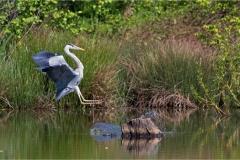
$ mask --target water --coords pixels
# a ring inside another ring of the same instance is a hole
[[[231,116],[224,117],[217,115],[212,111],[192,110],[185,111],[177,110],[154,110],[161,116],[160,121],[155,122],[165,135],[162,139],[144,140],[133,140],[111,139],[110,141],[98,142],[90,134],[90,128],[97,122],[110,123],[120,125],[126,122],[132,118],[136,118],[147,112],[146,110],[132,109],[102,110],[91,109],[87,110],[77,109],[79,110],[56,110],[14,111],[0,110],[0,159],[11,159],[92,159],[137,159],[141,158],[158,159],[197,159],[212,158],[217,159],[236,158],[240,158],[240,143],[239,138],[240,120],[240,111],[236,109]]]

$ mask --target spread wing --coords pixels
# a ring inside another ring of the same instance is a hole
[[[51,53],[44,51],[38,53],[32,57],[34,61],[38,64],[40,64],[38,65],[40,66],[35,69],[41,70],[45,68],[57,66],[61,65],[65,65],[69,66],[68,65],[64,58],[61,54],[57,54]]]
[[[63,96],[69,93],[75,91],[70,87],[68,87],[69,83],[74,79],[77,77],[77,76],[69,66],[65,65],[59,65],[61,66],[49,67],[42,70],[42,71],[46,73],[46,75],[50,78],[56,83],[57,91],[56,99],[58,100],[59,99]],[[64,90],[65,94],[60,95]]]
[[[61,54],[55,54],[44,51],[43,52],[39,52],[39,53],[33,56],[33,60],[40,66],[35,69],[42,70],[43,74],[44,73],[56,83],[57,91],[56,98],[57,100],[61,98],[63,96],[69,93],[74,91],[69,84],[72,80],[77,78],[78,76],[74,71],[67,63],[64,58]]]

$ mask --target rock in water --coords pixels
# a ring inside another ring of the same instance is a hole
[[[122,138],[158,138],[162,137],[162,133],[158,128],[151,120],[150,118],[143,119],[141,118],[136,118],[131,120],[125,124],[122,125]]]
[[[121,130],[121,126],[116,125],[112,124],[103,123],[101,122],[97,122],[99,123],[94,124],[92,128],[90,129],[90,133],[91,135],[96,141],[101,142],[105,141],[112,140],[120,138],[122,133]]]

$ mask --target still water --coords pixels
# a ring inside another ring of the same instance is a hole
[[[90,129],[96,122],[101,122],[121,125],[131,119],[139,117],[149,111],[136,109],[99,110],[95,109],[83,110],[81,109],[75,110],[34,110],[14,111],[0,110],[0,158],[3,159],[97,159],[137,159],[141,158],[158,159],[195,159],[214,158],[212,159],[240,158],[240,110],[235,110],[231,116],[223,116],[217,115],[214,111],[206,110],[191,110],[183,111],[175,109],[168,110],[162,109],[155,110],[161,118],[156,124],[164,134],[164,137],[160,139],[142,140],[124,140],[120,138],[116,139],[111,139],[107,141],[99,141],[90,135]]]

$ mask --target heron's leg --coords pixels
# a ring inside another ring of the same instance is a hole
[[[80,91],[80,95],[83,101],[86,102],[99,102],[101,100],[86,100],[81,93]]]
[[[81,102],[81,104],[101,104],[102,102],[103,101],[97,100],[86,100],[81,93],[81,92],[78,86],[75,86],[74,88],[77,93],[79,98]]]
[[[81,104],[85,105],[83,104],[90,104],[88,103],[83,102],[80,95],[81,95],[81,92],[77,92],[79,98],[81,103]]]

